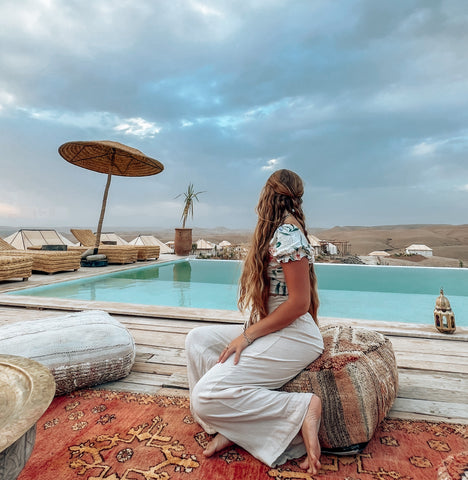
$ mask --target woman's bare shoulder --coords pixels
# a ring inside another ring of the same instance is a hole
[[[284,218],[283,223],[284,224],[290,224],[295,226],[302,230],[302,228],[299,222],[292,214],[289,214]]]

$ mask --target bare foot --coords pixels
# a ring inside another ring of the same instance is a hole
[[[229,446],[233,445],[233,442],[232,442],[221,434],[219,432],[209,443],[203,453],[206,457],[210,457],[215,453]]]
[[[321,449],[318,437],[318,433],[320,425],[321,413],[321,399],[314,394],[310,402],[306,416],[302,425],[301,432],[307,451],[307,457],[299,466],[303,469],[307,470],[308,473],[317,474],[321,466],[320,459]]]

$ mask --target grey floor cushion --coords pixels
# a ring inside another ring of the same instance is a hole
[[[23,356],[33,359],[49,368],[56,381],[56,396],[78,389],[104,383],[122,378],[129,374],[135,359],[135,344],[132,335],[123,325],[104,311],[90,310],[34,320],[17,322],[0,327],[0,353]]]

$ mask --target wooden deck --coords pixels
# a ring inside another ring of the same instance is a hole
[[[134,337],[137,348],[136,361],[129,376],[117,382],[101,385],[95,388],[148,393],[171,393],[179,395],[187,395],[186,361],[184,345],[186,334],[194,327],[211,322],[243,322],[242,317],[235,311],[225,316],[226,312],[162,307],[136,307],[132,309],[122,304],[99,304],[68,301],[53,302],[43,299],[0,295],[0,325],[20,321],[62,314],[62,310],[75,310],[98,308],[106,310],[128,328]],[[458,328],[454,335],[439,334],[431,325],[417,325],[328,318],[322,318],[321,325],[343,323],[374,329],[388,336],[392,342],[398,364],[400,385],[397,399],[389,415],[394,417],[452,422],[468,424],[468,328]],[[4,281],[0,286],[0,291],[7,293],[13,285]]]

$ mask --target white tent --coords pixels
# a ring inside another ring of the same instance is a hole
[[[42,230],[32,229],[21,229],[16,232],[3,239],[15,248],[25,250],[31,246],[54,245],[74,245],[72,242],[55,230],[51,229]]]
[[[152,235],[140,235],[128,243],[135,245],[143,245],[156,246],[160,246],[160,253],[165,254],[174,253],[172,248],[171,248],[166,244],[161,241]]]
[[[319,239],[315,236],[311,234],[308,235],[308,240],[311,246],[313,247],[315,255],[320,255],[321,251],[321,244]]]
[[[114,244],[119,245],[128,245],[128,242],[126,241],[118,235],[112,232],[110,233],[101,233],[101,242],[117,242]]]
[[[221,241],[218,245],[218,248],[219,246],[222,250],[224,247],[228,247],[233,245],[229,242],[230,241],[225,240]]]
[[[212,243],[203,239],[199,239],[196,243],[197,247],[197,250],[213,250],[215,247],[216,246]]]
[[[374,251],[367,254],[370,256],[382,256],[387,257],[391,255],[388,252],[384,251]]]
[[[129,242],[125,241],[122,237],[114,233],[101,233],[101,242],[110,241],[116,242],[116,245],[127,245],[160,246],[160,254],[173,253],[173,249],[168,246],[155,237],[151,235],[140,235],[134,239]]]
[[[433,255],[433,253],[432,249],[425,245],[421,244],[412,244],[406,248],[406,254],[411,255],[411,254],[416,255],[420,255],[424,256],[429,257]]]

